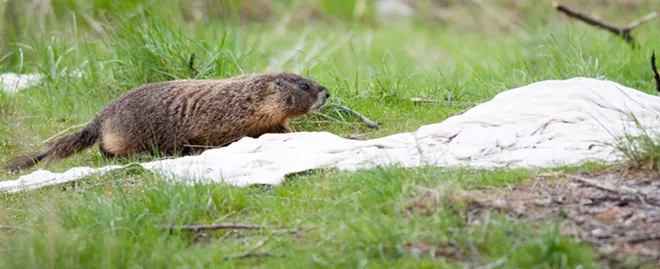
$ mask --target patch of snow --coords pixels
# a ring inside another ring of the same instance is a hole
[[[402,133],[365,141],[346,139],[327,132],[303,132],[284,134],[266,134],[256,139],[244,138],[226,147],[208,150],[203,154],[137,164],[149,170],[161,173],[166,180],[203,183],[224,182],[237,186],[256,184],[280,184],[286,175],[318,168],[334,168],[351,171],[383,165],[397,165],[405,167],[417,167],[426,165],[442,167],[503,168],[545,168],[569,165],[578,165],[587,161],[617,161],[621,158],[609,144],[624,134],[637,135],[643,132],[634,122],[633,116],[648,130],[657,132],[660,127],[660,97],[647,94],[611,81],[579,77],[570,79],[541,81],[500,93],[489,101],[476,106],[462,114],[451,117],[442,122],[423,126],[414,132]],[[98,168],[77,167],[61,173],[38,170],[12,181],[0,182],[0,190],[14,192],[74,181],[96,172],[102,173],[124,167],[115,165]]]

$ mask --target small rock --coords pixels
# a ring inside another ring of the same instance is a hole
[[[546,206],[550,204],[551,204],[552,200],[549,198],[545,198],[547,199],[536,199],[534,200],[534,204],[538,206]]]
[[[591,205],[593,204],[593,200],[589,199],[580,199],[580,205],[582,206]]]
[[[600,238],[608,237],[608,236],[604,230],[599,228],[592,230],[591,233],[594,236]]]
[[[600,246],[598,249],[601,253],[606,254],[610,254],[616,252],[616,247],[614,245],[608,244],[607,244]]]

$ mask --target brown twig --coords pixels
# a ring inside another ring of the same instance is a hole
[[[643,17],[632,22],[625,27],[624,30],[630,31],[642,24],[643,24],[659,16],[657,12],[653,12],[648,14]]]
[[[257,230],[265,228],[265,227],[257,225],[245,224],[211,224],[207,225],[188,225],[176,226],[170,225],[166,227],[171,231],[175,230],[188,231],[197,232],[201,231],[214,230],[230,229],[235,230],[242,229],[253,230]]]
[[[449,101],[437,100],[418,98],[411,98],[410,101],[414,103],[433,103],[446,105],[451,106],[473,106],[478,104],[479,103],[473,102],[467,102]]]
[[[268,227],[256,225],[248,224],[210,224],[206,225],[189,225],[175,226],[171,225],[164,227],[171,231],[177,230],[184,231],[198,232],[203,231],[208,231],[228,229],[237,230],[259,230],[268,228]],[[278,229],[271,232],[273,235],[289,233],[293,233],[294,234],[303,231],[303,232],[316,230],[316,228],[310,227],[305,227],[298,229]]]
[[[30,231],[29,229],[20,227],[12,226],[0,225],[0,230],[18,231]]]
[[[633,29],[646,22],[657,17],[659,13],[655,12],[650,13],[645,16],[630,23],[624,27],[619,27],[610,23],[606,21],[600,20],[587,15],[575,10],[571,9],[564,5],[554,2],[552,4],[555,9],[569,16],[570,17],[575,18],[588,24],[599,28],[604,29],[616,35],[621,37],[634,48],[637,48],[639,45],[632,36],[631,32]]]
[[[345,106],[337,104],[333,104],[331,105],[343,111],[348,113],[357,118],[371,128],[375,128],[381,125],[377,122],[375,122],[366,117],[359,113]]]
[[[651,66],[656,84],[656,89],[660,94],[660,74],[658,71],[656,64],[655,52],[653,51],[651,58]]]
[[[628,188],[624,188],[621,186],[614,186],[610,184],[606,184],[598,182],[595,180],[590,179],[572,175],[569,176],[569,178],[577,181],[586,185],[614,193],[621,194],[635,195],[639,193],[637,190],[632,189]]]
[[[248,254],[239,255],[231,257],[226,257],[225,260],[232,259],[237,259],[256,258],[273,257],[277,257],[277,256],[267,253],[246,253]]]
[[[613,193],[621,195],[629,195],[637,197],[639,201],[648,205],[660,206],[660,205],[650,201],[649,200],[646,195],[639,191],[635,189],[625,186],[615,186],[611,184],[607,184],[598,182],[594,180],[571,175],[567,177],[573,180],[575,180],[583,184],[599,189],[607,191]]]

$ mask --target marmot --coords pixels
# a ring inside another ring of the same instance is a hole
[[[33,153],[11,159],[3,169],[14,172],[29,168],[45,158],[53,160],[62,159],[91,147],[98,143],[101,154],[106,158],[126,157],[136,155],[157,153],[168,156],[178,153],[186,155],[196,152],[192,145],[203,146],[223,146],[244,137],[257,137],[266,133],[287,133],[296,131],[289,124],[288,119],[308,114],[321,108],[330,96],[329,89],[310,79],[295,74],[283,72],[275,74],[249,74],[223,79],[178,80],[146,84],[132,89],[110,103],[95,115],[93,119],[80,130],[48,143],[46,151]]]

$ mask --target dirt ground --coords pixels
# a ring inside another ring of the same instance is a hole
[[[660,267],[660,177],[647,173],[613,168],[595,173],[582,172],[572,173],[549,173],[535,175],[535,180],[508,188],[473,191],[444,191],[445,195],[451,192],[449,200],[467,202],[466,219],[470,222],[478,221],[488,212],[496,211],[503,212],[514,222],[523,220],[555,222],[559,220],[561,233],[591,244],[602,254],[599,263],[605,268],[619,268],[633,264]],[[427,190],[421,195],[410,201],[409,210],[422,211],[429,210],[429,205],[436,204],[441,200],[447,201],[438,190]]]

